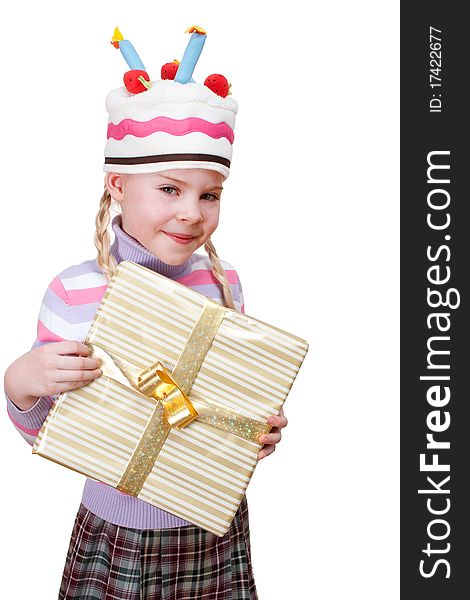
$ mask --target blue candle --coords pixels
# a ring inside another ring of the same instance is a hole
[[[122,34],[116,26],[113,37],[111,42],[115,47],[120,49],[122,55],[126,61],[128,65],[131,70],[139,70],[146,71],[145,67],[140,58],[138,54],[130,41],[124,40]]]
[[[205,30],[195,26],[188,29],[187,32],[192,32],[192,35],[185,51],[177,72],[175,77],[175,81],[184,84],[190,82],[194,82],[192,75],[196,64],[202,51],[207,36]]]
[[[130,69],[132,70],[136,69],[146,71],[145,67],[135,49],[130,41],[126,40],[119,41],[119,48]]]

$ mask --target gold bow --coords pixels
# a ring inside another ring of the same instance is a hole
[[[164,413],[169,425],[179,428],[183,428],[198,416],[198,414],[192,403],[164,366],[159,361],[146,370],[138,377],[137,384],[141,392],[149,397],[152,397],[162,402]]]
[[[152,414],[131,456],[121,479],[116,488],[128,494],[137,496],[145,482],[172,427],[182,429],[196,418],[217,428],[254,442],[259,442],[260,435],[267,433],[271,430],[271,426],[265,422],[247,417],[205,400],[191,400],[188,395],[210,347],[225,313],[225,308],[206,304],[171,374],[159,360],[142,371],[124,359],[114,356],[108,351],[87,339],[85,342],[90,349],[90,355],[101,360],[100,367],[104,375],[156,401]]]

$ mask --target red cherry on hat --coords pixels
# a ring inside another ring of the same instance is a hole
[[[124,82],[126,89],[130,92],[134,94],[140,93],[145,91],[151,86],[145,86],[139,78],[142,78],[146,81],[150,83],[150,78],[146,71],[136,69],[128,71],[124,74]]]
[[[220,96],[225,98],[229,92],[230,85],[227,80],[223,75],[219,74],[210,74],[203,83],[215,93]]]
[[[179,67],[179,61],[175,60],[172,62],[170,62],[163,65],[161,69],[161,78],[164,79],[174,80]]]

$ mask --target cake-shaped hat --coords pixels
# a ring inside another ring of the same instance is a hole
[[[238,106],[235,100],[230,97],[230,85],[222,74],[210,74],[203,84],[196,83],[192,76],[206,39],[206,33],[201,27],[191,27],[186,31],[192,34],[182,60],[165,63],[161,69],[161,80],[151,81],[147,72],[133,45],[116,29],[111,43],[120,50],[130,69],[124,76],[124,86],[109,92],[106,101],[106,107],[109,114],[105,155],[104,171],[123,173],[147,173],[182,168],[203,168],[217,171],[228,177],[231,162],[235,120]]]

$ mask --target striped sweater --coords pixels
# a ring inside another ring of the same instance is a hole
[[[48,343],[66,340],[84,341],[107,286],[106,280],[94,259],[67,268],[52,280],[46,291],[40,308],[37,330],[37,337],[31,349]],[[110,251],[119,263],[124,260],[135,262],[183,284],[223,304],[220,285],[212,274],[210,261],[206,255],[194,253],[184,265],[169,265],[161,261],[122,229],[119,215],[113,219],[112,227],[116,237]],[[117,525],[140,529],[158,529],[183,526],[191,523],[124,493],[87,477],[84,487],[82,501],[85,507],[98,516]],[[5,392],[8,414],[15,428],[29,444],[33,445],[36,436],[57,396],[40,397],[29,410],[22,411],[14,404]],[[228,262],[220,261],[226,271],[236,308],[244,313],[242,289],[236,271]]]

